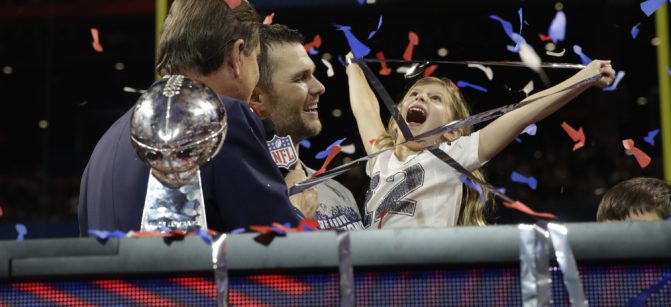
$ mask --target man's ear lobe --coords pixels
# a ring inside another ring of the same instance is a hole
[[[261,101],[263,100],[262,96],[264,95],[263,91],[258,87],[255,87],[252,93],[249,103],[255,111],[261,117],[263,117],[266,112],[265,111],[265,104]]]
[[[230,53],[228,64],[231,68],[234,73],[234,75],[237,79],[241,73],[242,57],[245,46],[244,40],[238,38],[234,43]]]

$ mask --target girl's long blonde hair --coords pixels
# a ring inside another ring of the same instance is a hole
[[[460,211],[457,225],[464,226],[483,226],[487,224],[484,216],[486,204],[489,202],[489,194],[485,187],[481,186],[485,199],[484,205],[480,199],[479,193],[465,185],[463,185],[462,202],[464,205]],[[445,87],[452,105],[451,106],[453,118],[450,120],[458,120],[467,118],[470,114],[470,110],[463,96],[456,85],[449,79],[442,79],[434,77],[425,77],[415,82],[407,92],[410,92],[414,87],[434,83]],[[392,147],[396,145],[396,123],[392,117],[387,126],[387,134],[379,137],[373,146],[373,151],[377,151]],[[460,128],[457,131],[460,136],[472,134],[472,126]],[[484,173],[479,169],[472,172],[474,176],[483,181],[485,180]]]

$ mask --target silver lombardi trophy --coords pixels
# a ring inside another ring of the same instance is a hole
[[[177,230],[192,231],[198,228],[207,229],[205,210],[201,186],[199,166],[208,161],[217,154],[223,143],[227,128],[226,112],[224,106],[215,92],[203,84],[180,75],[172,75],[155,82],[139,99],[134,108],[131,121],[131,141],[140,159],[151,167],[141,224],[141,231],[172,231]]]

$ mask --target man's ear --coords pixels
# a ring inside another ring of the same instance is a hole
[[[241,69],[243,52],[245,47],[245,42],[241,39],[237,39],[234,43],[228,58],[227,64],[231,69],[233,73],[235,78],[239,77],[241,73]]]
[[[257,112],[260,117],[264,117],[268,114],[267,109],[267,105],[268,104],[264,103],[265,99],[265,92],[257,86],[253,90],[249,103],[253,109]]]

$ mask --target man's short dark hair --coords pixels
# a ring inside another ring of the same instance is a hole
[[[232,11],[224,0],[175,0],[164,23],[160,38],[158,60],[156,70],[160,75],[194,73],[206,76],[220,68],[223,63],[225,55],[231,50],[234,40],[243,39],[245,44],[243,53],[249,55],[256,47],[259,41],[258,29],[260,24],[258,14],[252,5],[248,1],[244,0]]]
[[[272,46],[274,44],[291,44],[295,43],[302,44],[304,40],[304,36],[296,30],[288,28],[287,26],[280,24],[272,24],[270,25],[262,25],[260,29],[261,51],[258,60],[260,75],[258,86],[264,89],[269,89],[272,82],[272,75],[274,67],[269,62],[268,51]]]
[[[616,220],[624,220],[632,214],[641,214],[645,212],[654,212],[664,219],[668,218],[671,214],[671,185],[659,179],[642,177],[637,177],[619,183],[610,189],[603,197],[599,205],[597,216],[597,221]]]

